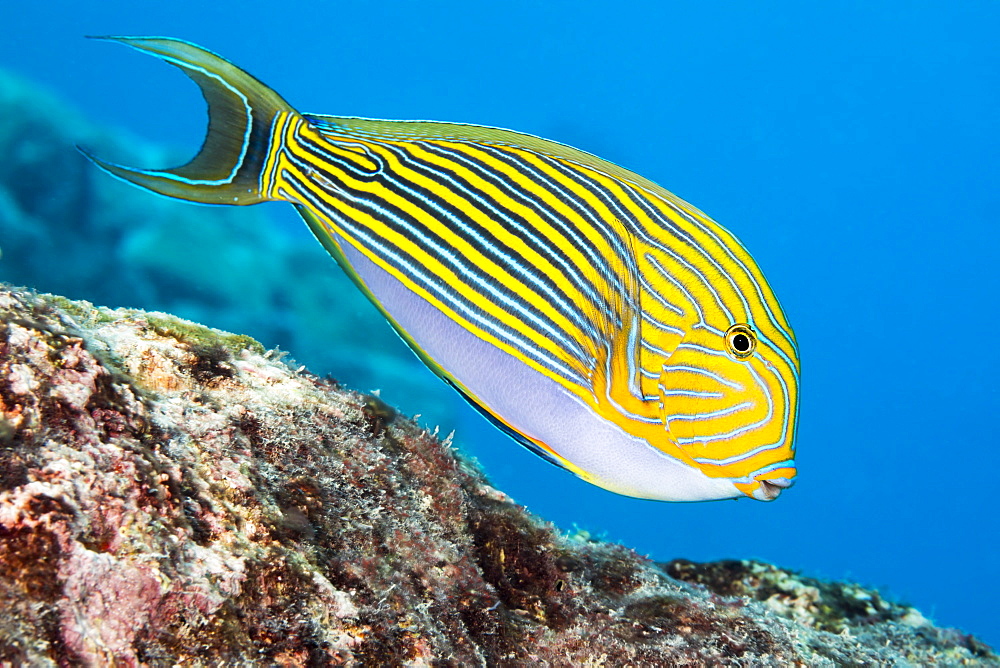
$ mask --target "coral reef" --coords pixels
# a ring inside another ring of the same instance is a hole
[[[0,664],[241,665],[777,665],[1000,665],[992,651],[971,637],[932,626],[919,612],[849,583],[818,582],[766,564],[743,562],[657,564],[621,546],[561,535],[490,486],[452,447],[377,400],[288,366],[252,339],[210,329],[160,313],[108,309],[25,291],[0,288],[0,611]]]
[[[392,384],[396,401],[444,420],[450,416],[451,399],[443,385],[428,384],[421,365],[306,231],[305,226],[293,220],[297,236],[270,220],[264,207],[200,207],[150,195],[114,180],[93,167],[74,146],[82,144],[103,157],[135,165],[172,165],[189,158],[90,124],[56,98],[0,70],[0,216],[0,281],[106,304],[170,312],[220,328],[247,333],[271,346],[295,351],[297,359],[315,369],[337,369],[339,378],[355,387],[372,388],[378,382]]]

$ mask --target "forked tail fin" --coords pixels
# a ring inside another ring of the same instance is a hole
[[[98,159],[82,148],[80,150],[97,165],[115,177],[162,195],[208,204],[249,205],[269,199],[260,191],[261,173],[271,147],[273,122],[281,112],[296,113],[279,95],[252,76],[216,54],[181,40],[157,37],[98,37],[105,40],[120,42],[140,51],[153,55],[179,68],[199,85],[209,107],[209,123],[206,137],[199,153],[186,165],[164,170],[133,169]]]

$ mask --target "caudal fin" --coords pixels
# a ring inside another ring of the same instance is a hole
[[[159,58],[179,68],[199,85],[209,107],[209,122],[207,134],[200,152],[188,164],[165,170],[133,169],[98,159],[82,148],[80,150],[98,166],[117,178],[162,195],[208,204],[249,205],[268,199],[260,190],[260,176],[271,146],[271,132],[275,117],[283,112],[296,113],[279,95],[252,76],[216,54],[181,40],[157,37],[98,37],[104,40],[119,42]]]

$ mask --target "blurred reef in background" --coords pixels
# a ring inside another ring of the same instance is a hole
[[[818,581],[761,562],[656,563],[623,546],[560,533],[496,490],[453,447],[376,400],[284,364],[250,337],[220,332],[161,313],[109,309],[0,286],[0,665],[709,666],[807,666],[1000,665],[995,653],[972,636],[934,626],[919,612],[852,583]]]
[[[139,166],[177,165],[190,158],[91,124],[57,98],[0,69],[0,247],[0,281],[106,305],[165,311],[222,329],[246,333],[270,346],[293,352],[296,360],[317,371],[328,370],[347,385],[364,389],[391,388],[385,399],[412,412],[431,410],[438,419],[448,415],[451,399],[444,384],[429,383],[423,368],[316,241],[304,236],[294,237],[270,220],[264,207],[205,207],[161,198],[119,182],[98,170],[74,147],[79,144],[111,160]]]

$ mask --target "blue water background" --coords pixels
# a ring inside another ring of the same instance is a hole
[[[634,547],[656,559],[759,558],[824,577],[855,579],[915,605],[940,624],[960,627],[1000,646],[997,485],[1000,462],[1000,316],[1000,190],[997,186],[1000,106],[1000,4],[993,2],[708,3],[457,2],[85,2],[53,1],[5,6],[0,24],[0,65],[38,80],[99,121],[196,151],[204,128],[203,103],[195,88],[176,71],[121,47],[85,41],[83,34],[163,34],[199,42],[249,69],[303,111],[360,116],[453,120],[509,127],[573,144],[648,176],[701,208],[737,234],[760,263],[796,330],[804,361],[797,485],[771,505],[747,501],[673,505],[622,498],[578,481],[515,446],[465,408],[453,425],[458,443],[479,458],[498,487],[563,528],[579,527]],[[274,225],[306,234],[289,207],[273,206]]]

